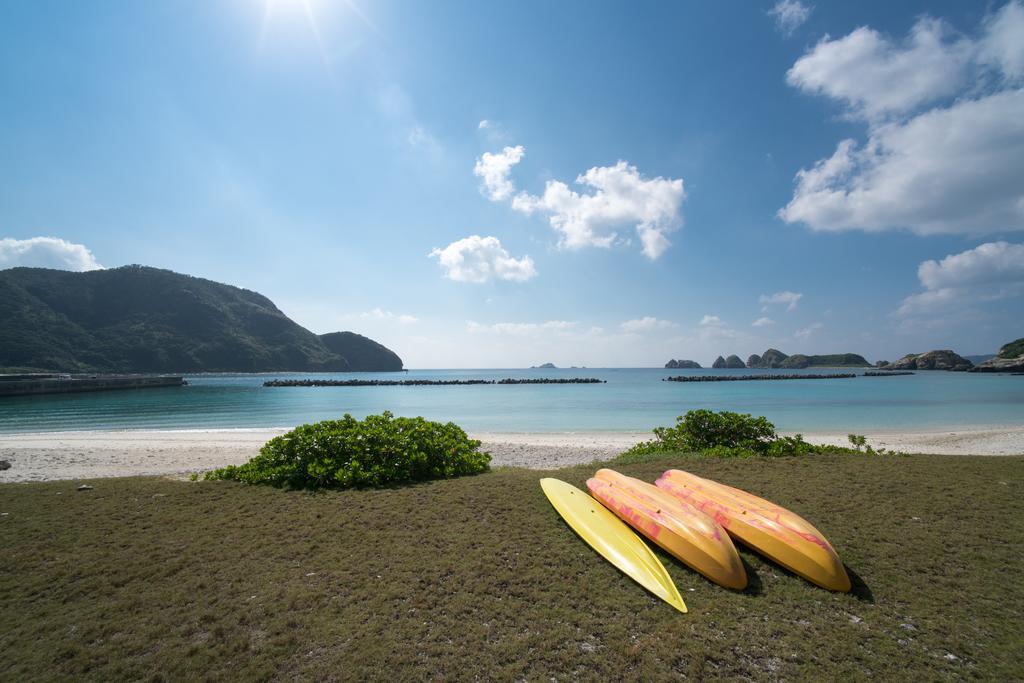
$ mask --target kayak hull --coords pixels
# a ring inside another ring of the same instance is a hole
[[[770,559],[811,582],[826,589],[843,592],[851,590],[850,580],[838,555],[821,532],[800,516],[780,506],[741,490],[679,470],[668,470],[657,481],[656,486],[681,501],[688,503],[713,518],[732,536]]]
[[[687,608],[675,585],[660,561],[643,541],[625,524],[583,491],[565,482],[551,478],[540,479],[541,488],[551,504],[567,523],[586,543],[624,573],[649,591],[681,612],[686,612]]]
[[[720,525],[707,515],[653,485],[608,469],[601,469],[586,483],[590,493],[606,507],[648,539],[702,575],[724,587],[741,590],[747,586],[747,576],[741,560],[729,535]]]

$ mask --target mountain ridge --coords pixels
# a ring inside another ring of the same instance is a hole
[[[332,333],[320,337],[291,320],[266,296],[243,288],[162,269],[135,265],[82,272],[20,267],[0,271],[0,318],[7,322],[0,330],[0,368],[69,372],[231,372],[402,370],[402,360],[387,348],[355,333]]]

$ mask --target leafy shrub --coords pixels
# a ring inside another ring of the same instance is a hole
[[[266,443],[256,457],[241,466],[229,466],[206,474],[206,480],[233,480],[298,488],[333,488],[378,487],[390,484],[447,478],[483,472],[488,469],[491,456],[478,450],[481,442],[469,438],[461,428],[451,422],[444,424],[417,418],[394,417],[389,411],[379,415],[372,415],[361,421],[346,413],[342,419],[303,425]]]
[[[659,427],[654,429],[655,439],[637,444],[622,454],[618,460],[626,462],[642,460],[652,455],[669,452],[692,452],[707,456],[728,458],[762,456],[775,457],[835,453],[841,454],[862,453],[874,455],[886,454],[886,449],[874,449],[866,443],[866,437],[852,434],[848,436],[853,448],[829,445],[808,444],[799,433],[793,436],[778,436],[773,424],[765,418],[725,411],[717,412],[702,409],[690,411],[679,417],[674,427]]]

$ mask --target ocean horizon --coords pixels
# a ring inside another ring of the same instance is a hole
[[[358,418],[388,410],[395,414],[454,422],[470,432],[647,432],[655,427],[674,423],[675,417],[693,409],[727,410],[766,416],[781,431],[806,433],[924,431],[1024,426],[1024,381],[1018,376],[934,371],[891,377],[863,377],[861,368],[813,368],[802,370],[674,370],[659,368],[490,369],[428,369],[383,373],[212,373],[186,376],[188,386],[167,388],[8,398],[0,399],[0,433],[71,431],[246,429],[289,427],[350,414]],[[538,378],[592,377],[606,381],[600,384],[337,387],[263,387],[267,379],[387,379],[490,380]],[[822,374],[835,372],[857,372],[856,378],[834,379],[676,383],[661,380],[677,375]]]

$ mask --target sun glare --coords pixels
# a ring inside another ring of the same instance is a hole
[[[263,19],[261,28],[260,41],[261,50],[265,44],[268,34],[272,29],[273,24],[278,21],[294,20],[296,14],[302,14],[315,40],[319,54],[326,67],[330,70],[331,66],[327,51],[317,17],[316,6],[320,3],[316,0],[263,0]]]

